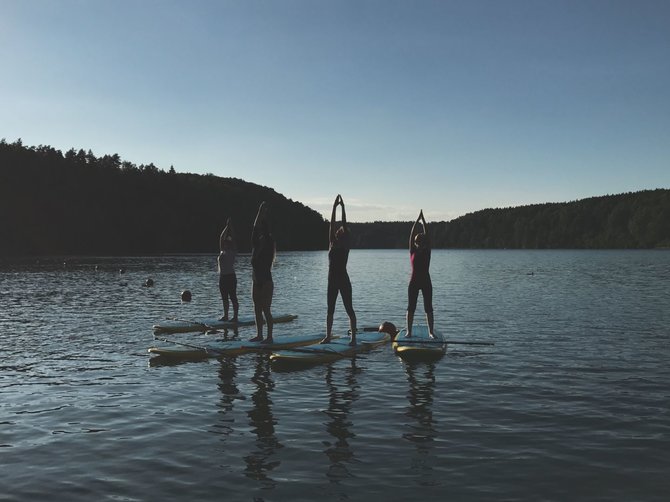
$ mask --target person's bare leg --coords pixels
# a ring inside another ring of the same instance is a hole
[[[263,343],[273,343],[273,319],[270,305],[269,305],[263,309],[265,315],[265,319],[267,324],[267,336]]]
[[[326,335],[320,342],[321,344],[330,343],[330,342],[332,338],[332,329],[334,318],[334,314],[327,314],[326,331]]]
[[[254,310],[256,329],[256,336],[248,341],[257,342],[262,341],[263,337],[263,323],[262,306],[258,297],[257,298],[258,292],[255,288],[253,294]]]
[[[406,337],[411,337],[412,335],[412,326],[413,322],[414,312],[407,311],[406,318],[407,330]]]
[[[273,343],[273,317],[271,311],[271,306],[273,295],[274,285],[272,281],[270,281],[264,286],[263,297],[263,312],[265,316],[265,320],[267,324],[267,337],[263,343]]]
[[[429,334],[430,338],[435,338],[434,335],[434,316],[433,312],[427,312],[426,314],[426,318],[429,330]]]

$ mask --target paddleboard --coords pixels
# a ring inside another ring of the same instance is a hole
[[[440,358],[446,353],[447,344],[443,336],[439,333],[435,333],[435,338],[430,338],[429,335],[428,327],[424,325],[414,325],[412,332],[412,337],[406,338],[407,330],[403,329],[399,332],[394,341],[392,346],[395,353],[405,360],[420,361],[435,360]]]
[[[275,366],[313,365],[332,361],[353,356],[356,354],[369,350],[378,345],[388,342],[391,338],[387,333],[373,332],[359,332],[357,335],[357,344],[354,346],[350,346],[350,337],[348,336],[333,338],[330,343],[312,345],[293,350],[283,350],[275,352],[270,355],[270,361]]]
[[[310,335],[283,335],[275,336],[273,343],[253,342],[245,339],[226,341],[209,342],[201,345],[184,343],[168,340],[163,340],[167,345],[149,347],[148,352],[153,355],[176,359],[201,359],[210,357],[229,356],[238,355],[250,352],[277,350],[304,346],[316,343],[322,339],[323,335],[318,334]]]
[[[206,318],[193,320],[179,319],[169,319],[153,325],[153,330],[155,334],[164,333],[173,333],[202,332],[215,329],[229,329],[246,326],[255,325],[255,316],[239,316],[237,322],[227,321],[222,321],[217,318]],[[279,315],[273,315],[273,323],[280,323],[289,322],[297,318],[297,315],[284,314]]]

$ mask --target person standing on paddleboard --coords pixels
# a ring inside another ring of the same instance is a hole
[[[407,327],[407,332],[406,337],[412,337],[412,325],[418,299],[419,290],[422,294],[430,338],[434,338],[434,320],[432,302],[432,284],[429,271],[431,255],[431,246],[427,231],[427,225],[422,210],[421,210],[418,217],[411,230],[409,241],[409,247],[411,267],[411,276],[408,288],[408,305],[406,317]],[[420,222],[422,226],[422,232],[419,231],[418,226]]]
[[[350,247],[350,236],[346,221],[345,206],[342,197],[338,194],[333,205],[329,229],[329,265],[327,295],[327,332],[321,343],[329,343],[332,336],[332,328],[336,302],[338,294],[341,294],[342,300],[350,321],[351,340],[350,345],[356,345],[356,316],[353,308],[351,283],[347,271],[347,264]],[[335,230],[336,209],[339,204],[342,208],[342,224],[339,229]]]
[[[238,318],[239,304],[236,291],[237,287],[237,282],[234,264],[236,259],[237,249],[233,226],[230,218],[228,218],[226,225],[220,236],[220,253],[218,257],[219,287],[223,305],[224,315],[219,320],[226,321],[237,322]],[[229,320],[229,306],[231,302],[233,306],[233,317]]]
[[[252,269],[252,297],[254,309],[257,335],[249,341],[258,341],[270,344],[273,340],[273,320],[271,310],[271,306],[274,288],[271,270],[275,255],[275,241],[270,231],[267,213],[268,209],[266,203],[262,202],[260,206],[254,223],[252,235],[252,255],[251,259]],[[263,315],[267,326],[267,337],[263,341]]]

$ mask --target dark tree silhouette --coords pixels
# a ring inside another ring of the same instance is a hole
[[[298,202],[291,201],[270,188],[231,178],[224,178],[211,175],[179,174],[174,171],[164,172],[152,164],[137,166],[121,159],[118,153],[97,158],[91,151],[70,149],[65,154],[48,146],[24,147],[20,139],[11,144],[2,139],[0,143],[0,255],[34,255],[61,254],[75,255],[106,254],[110,255],[218,252],[219,235],[228,217],[232,217],[238,231],[241,251],[249,250],[253,219],[261,200],[271,205],[278,250],[325,249],[326,223],[320,214]]]
[[[327,224],[317,212],[268,188],[238,179],[176,172],[172,166],[167,173],[152,164],[138,166],[113,154],[98,158],[90,151],[71,149],[64,153],[49,146],[25,147],[20,139],[11,144],[3,139],[0,143],[0,255],[118,255],[217,252],[219,235],[228,217],[234,218],[241,251],[250,250],[250,233],[260,201],[267,201],[272,208],[272,222],[279,250],[314,250],[327,248]],[[447,222],[429,224],[434,248],[505,248],[528,249],[565,248],[670,248],[670,189],[657,189],[566,202],[481,210]],[[353,248],[405,248],[412,222],[350,223]]]

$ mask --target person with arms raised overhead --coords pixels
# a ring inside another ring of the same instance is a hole
[[[234,265],[236,258],[237,248],[233,226],[229,217],[225,227],[220,235],[220,253],[218,257],[219,283],[219,288],[223,304],[224,316],[219,320],[226,321],[237,322],[238,318],[239,304],[237,296],[237,280]],[[231,302],[233,306],[233,317],[229,319],[229,306]]]
[[[336,302],[338,294],[341,294],[342,300],[350,321],[351,340],[350,345],[356,345],[356,316],[353,307],[351,283],[347,271],[347,264],[350,247],[350,236],[346,221],[346,214],[345,207],[342,197],[338,194],[333,205],[329,228],[329,265],[327,295],[327,332],[321,343],[329,343],[332,336],[332,328]],[[336,210],[338,205],[341,205],[342,218],[340,227],[335,231]]]
[[[260,206],[254,223],[252,235],[252,255],[251,259],[252,269],[252,298],[254,307],[257,335],[249,341],[258,341],[270,344],[273,340],[273,322],[271,307],[274,287],[271,270],[275,255],[275,242],[270,230],[268,218],[268,208],[266,203],[262,202]],[[263,315],[267,326],[267,337],[263,341]]]
[[[411,267],[411,276],[408,288],[408,305],[406,317],[407,327],[407,332],[406,337],[411,337],[413,320],[418,298],[419,290],[422,294],[430,338],[434,338],[434,320],[432,302],[432,284],[429,271],[431,255],[431,246],[427,230],[427,225],[422,210],[421,210],[418,217],[411,230],[409,241],[409,247]],[[419,231],[419,223],[421,223],[422,231]]]

